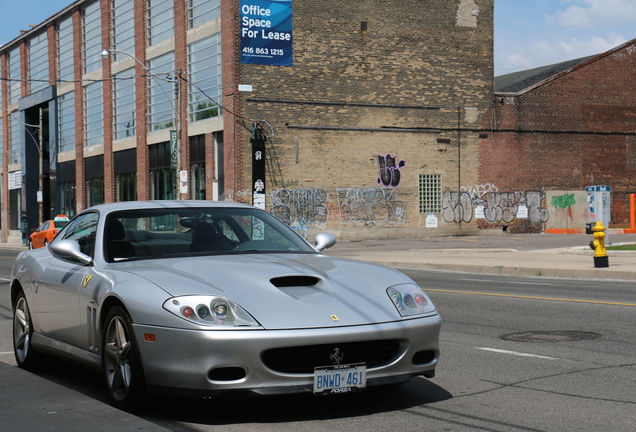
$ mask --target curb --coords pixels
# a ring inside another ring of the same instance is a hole
[[[634,272],[620,271],[608,273],[605,269],[598,268],[584,269],[546,269],[522,267],[451,264],[400,262],[392,262],[368,260],[374,262],[398,269],[423,270],[434,270],[471,273],[532,277],[559,278],[582,279],[634,281]]]

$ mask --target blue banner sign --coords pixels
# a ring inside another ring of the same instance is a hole
[[[241,0],[240,9],[241,63],[286,66],[293,66],[292,33],[292,0]]]

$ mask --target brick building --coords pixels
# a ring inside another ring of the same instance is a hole
[[[177,198],[240,201],[262,206],[308,237],[327,229],[344,238],[382,238],[449,234],[476,228],[477,224],[445,223],[442,191],[477,183],[479,129],[484,113],[492,104],[493,0],[405,0],[400,2],[309,0],[79,0],[0,48],[0,138],[2,151],[2,240],[31,231],[41,221],[59,213],[71,215],[99,202]]]
[[[483,128],[488,131],[487,138],[481,140],[479,178],[482,196],[472,200],[488,201],[487,207],[498,210],[479,222],[484,228],[510,224],[510,230],[520,232],[539,232],[553,228],[584,228],[589,207],[586,200],[585,187],[599,185],[610,186],[612,227],[629,227],[629,193],[636,193],[636,92],[631,91],[636,74],[636,41],[632,40],[605,53],[545,67],[496,77],[495,106],[483,119]],[[515,217],[520,204],[527,204],[532,215],[519,219]]]

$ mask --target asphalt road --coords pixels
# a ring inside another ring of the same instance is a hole
[[[418,378],[401,387],[335,397],[293,396],[199,400],[155,397],[141,417],[172,431],[336,431],[484,431],[633,431],[636,427],[636,334],[633,330],[636,307],[636,291],[633,283],[514,277],[408,270],[409,275],[426,289],[442,315],[441,358],[436,377],[430,380]],[[107,400],[97,375],[65,363],[55,363],[42,376],[101,401]],[[0,251],[0,353],[11,351],[7,275],[9,258]],[[0,361],[7,363],[11,356],[0,354]]]

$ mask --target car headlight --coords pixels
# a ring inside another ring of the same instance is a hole
[[[404,317],[421,314],[425,314],[435,312],[435,307],[429,297],[424,293],[420,287],[414,284],[399,284],[391,287],[387,289],[387,293],[398,310],[400,314]]]
[[[260,325],[251,315],[236,303],[224,297],[212,296],[191,295],[187,296],[174,297],[164,302],[163,308],[181,318],[193,323],[201,325],[215,327],[219,326],[230,327],[259,327]]]

